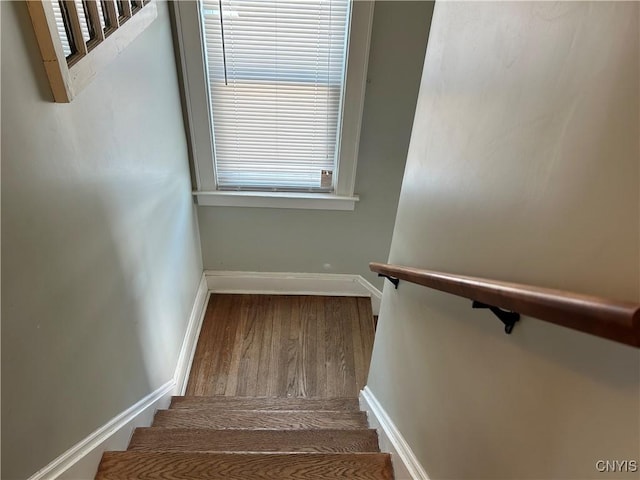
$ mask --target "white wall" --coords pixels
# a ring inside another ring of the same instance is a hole
[[[354,212],[204,206],[198,208],[204,268],[218,270],[350,273],[364,276],[381,287],[382,282],[368,270],[368,262],[384,260],[388,254],[408,145],[433,2],[421,1],[376,2],[369,62],[368,78],[357,169],[356,190],[361,199]]]
[[[640,297],[639,118],[639,5],[635,3],[468,3],[446,2],[436,4],[389,260],[394,263],[638,301]],[[470,301],[401,281],[398,291],[385,287],[368,385],[393,419],[432,479],[525,479],[637,478],[637,474],[598,474],[596,460],[640,460],[640,357],[639,350],[525,317],[508,337],[490,312],[471,310]]]
[[[195,213],[191,198],[186,146],[168,14],[165,3],[159,4],[159,18],[70,104],[53,104],[25,2],[1,2],[2,15],[2,461],[2,479],[24,479],[122,411],[172,378],[186,325],[202,269]]]

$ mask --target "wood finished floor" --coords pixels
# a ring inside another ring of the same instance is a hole
[[[303,296],[212,294],[207,307],[190,374],[186,395],[219,396],[314,397],[326,398],[339,397],[356,397],[366,383],[374,336],[373,319],[370,298]]]

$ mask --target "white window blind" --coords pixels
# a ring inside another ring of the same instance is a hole
[[[219,189],[333,191],[338,150],[350,8],[350,0],[205,0],[201,4],[209,93],[212,113],[216,180]]]
[[[68,36],[70,36],[66,29],[62,11],[61,7],[59,2],[53,0],[52,4],[58,35],[60,39],[62,45],[63,51],[64,56],[67,57],[71,55],[72,51]]]
[[[69,25],[69,21],[64,18],[66,10],[64,14],[60,1],[51,1],[58,34],[62,45],[64,55],[67,57],[74,53],[70,42],[71,28]],[[84,42],[90,41],[90,36],[89,27],[86,18],[83,3],[79,0],[75,0],[77,14],[80,21],[80,25]]]

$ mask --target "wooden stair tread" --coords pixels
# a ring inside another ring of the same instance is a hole
[[[332,429],[312,430],[251,430],[229,429],[225,430],[184,428],[139,428],[135,430],[129,445],[129,451],[188,451],[229,452],[233,451],[262,452],[379,452],[377,433],[372,429],[353,430],[336,430]]]
[[[190,372],[186,395],[298,397],[357,397],[366,383],[374,336],[370,297],[342,297],[233,294],[216,294],[210,296]]]
[[[169,409],[157,411],[151,427],[135,429],[126,452],[104,452],[95,479],[100,480],[332,480],[394,480],[390,455],[379,451],[377,432],[369,428],[366,414],[360,411],[357,395],[366,383],[374,336],[370,298],[263,295],[216,295],[210,297],[195,352],[185,396],[172,397]]]
[[[224,429],[279,429],[283,430],[296,429],[368,429],[366,413],[356,411],[345,412],[341,411],[263,411],[259,410],[245,411],[213,411],[198,409],[157,410],[152,427],[161,427],[203,428]]]
[[[188,480],[193,479],[224,480],[299,480],[341,479],[358,480],[392,480],[393,476],[389,454],[373,453],[299,453],[295,454],[265,453],[229,453],[225,454],[194,452],[128,452],[105,452],[96,476],[96,480]]]
[[[357,398],[329,398],[307,397],[234,397],[216,396],[212,397],[200,396],[173,396],[170,409],[195,408],[222,408],[226,410],[326,410],[359,411],[359,403]]]

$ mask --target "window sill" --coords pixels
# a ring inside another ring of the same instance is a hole
[[[268,208],[302,209],[323,210],[336,210],[351,211],[355,209],[355,204],[359,199],[358,195],[349,196],[340,196],[332,194],[322,193],[276,192],[218,191],[197,191],[192,193],[197,200],[197,204],[203,206],[259,207]]]

